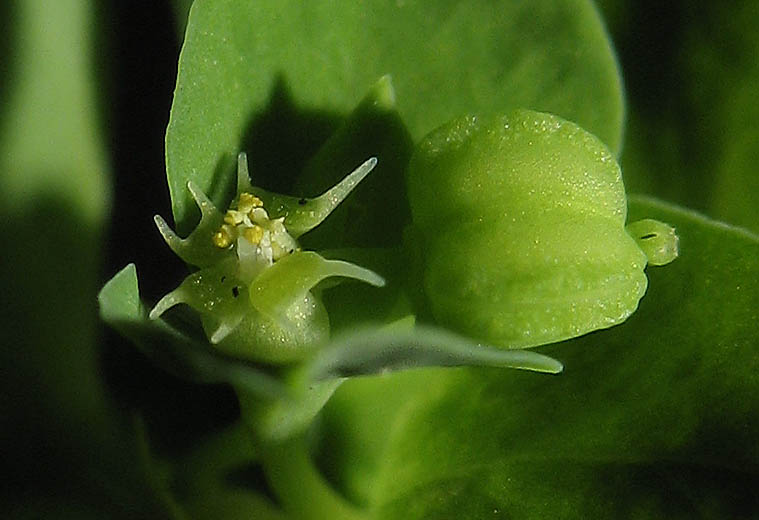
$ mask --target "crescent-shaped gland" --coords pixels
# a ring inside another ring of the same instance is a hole
[[[384,279],[372,271],[348,262],[337,260],[328,260],[313,252],[296,252],[279,260],[255,279],[249,288],[250,304],[266,316],[272,318],[285,327],[293,321],[292,307],[303,300],[310,290],[323,280],[330,277],[342,277],[356,279],[378,287],[384,286]]]
[[[664,223],[651,219],[644,219],[630,224],[626,227],[627,232],[631,235],[648,259],[648,264],[654,266],[660,266],[665,265],[675,260],[679,254],[679,239],[674,228]]]
[[[180,304],[186,304],[198,312],[206,323],[213,324],[209,334],[209,340],[213,343],[218,343],[240,324],[250,310],[245,295],[246,285],[236,276],[237,268],[235,258],[230,258],[214,266],[202,269],[190,275],[175,289],[167,294],[154,306],[149,315],[150,319],[157,319],[170,308]]]
[[[239,153],[238,158],[238,193],[248,192],[260,197],[272,218],[284,218],[284,223],[288,232],[293,238],[297,238],[314,228],[327,218],[337,207],[375,167],[377,163],[377,157],[371,157],[365,161],[334,186],[316,198],[295,197],[273,193],[250,185],[247,157],[245,153]]]
[[[164,240],[173,252],[187,264],[202,268],[214,265],[227,256],[227,252],[215,246],[209,238],[223,222],[223,216],[217,209],[212,202],[197,185],[191,181],[186,185],[201,212],[201,220],[188,237],[181,239],[159,214],[154,216],[154,221]]]
[[[313,252],[295,252],[281,258],[260,273],[248,287],[248,311],[237,327],[215,346],[230,354],[258,361],[281,363],[296,361],[324,344],[329,336],[329,323],[326,311],[318,296],[311,291],[324,279],[337,276],[356,279],[377,286],[384,286],[384,280],[372,271],[344,261],[328,260]]]

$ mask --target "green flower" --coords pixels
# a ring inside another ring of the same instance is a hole
[[[187,304],[199,313],[209,341],[222,351],[246,359],[279,363],[301,359],[305,353],[323,345],[329,337],[329,320],[323,304],[312,289],[323,280],[332,277],[354,278],[376,286],[384,286],[384,279],[372,271],[348,262],[326,259],[314,252],[301,250],[297,238],[320,224],[372,170],[377,162],[376,158],[368,159],[336,185],[318,197],[311,199],[293,197],[271,193],[250,185],[246,154],[238,155],[237,194],[228,210],[223,215],[196,185],[190,182],[188,187],[201,212],[201,221],[186,239],[179,238],[159,215],[155,217],[157,226],[170,248],[186,263],[199,268],[154,306],[149,315],[154,321],[174,305]]]

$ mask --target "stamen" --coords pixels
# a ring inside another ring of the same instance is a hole
[[[251,221],[257,223],[264,223],[269,221],[269,216],[266,210],[262,207],[256,207],[251,210],[248,214]]]
[[[234,225],[240,224],[243,220],[244,215],[241,212],[234,210],[229,209],[226,213],[224,219],[225,224]]]
[[[233,240],[233,235],[230,231],[227,225],[225,224],[212,236],[212,240],[215,246],[219,248],[224,249],[228,247],[232,244]]]
[[[252,244],[254,245],[258,245],[264,237],[264,229],[260,226],[255,224],[251,227],[246,228],[242,232],[242,236]]]
[[[247,192],[244,192],[239,195],[238,206],[238,210],[243,213],[248,213],[254,208],[263,207],[263,201],[259,198]]]

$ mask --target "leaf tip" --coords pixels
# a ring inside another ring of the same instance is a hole
[[[392,78],[390,74],[385,74],[376,82],[372,89],[372,94],[374,105],[386,110],[391,110],[395,108],[396,104],[396,97],[394,88],[392,82]]]

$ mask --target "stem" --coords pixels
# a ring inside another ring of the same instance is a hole
[[[308,452],[303,436],[300,435],[283,441],[266,445],[262,450],[262,462],[271,486],[280,499],[284,508],[295,517],[301,520],[367,520],[367,513],[350,504],[331,487],[315,467]]]

